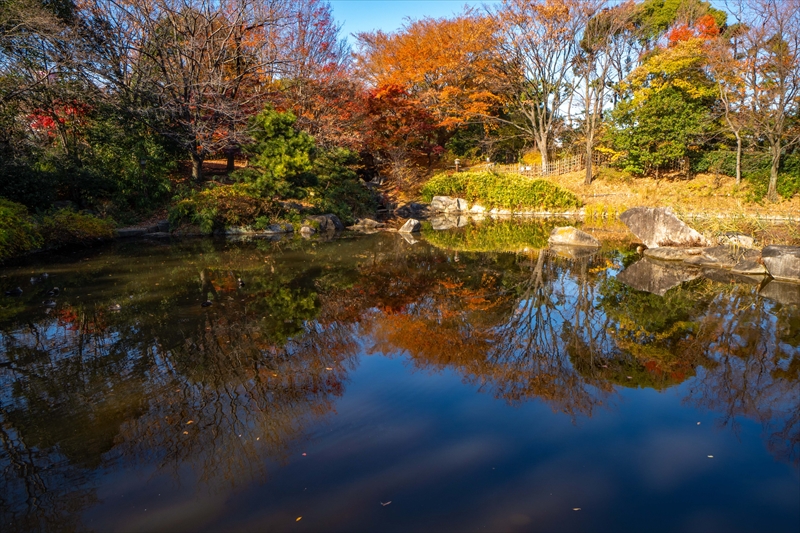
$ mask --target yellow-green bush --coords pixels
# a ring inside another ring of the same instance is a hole
[[[68,244],[88,244],[95,241],[113,237],[114,221],[101,219],[89,214],[80,213],[69,209],[59,210],[50,215],[35,218],[30,216],[25,206],[0,198],[0,261],[23,254],[39,247],[53,248]]]
[[[61,209],[50,215],[44,217],[39,226],[39,230],[46,246],[55,247],[70,244],[89,244],[95,241],[109,239],[114,236],[114,224],[112,220],[101,219],[89,214],[80,213],[69,209]]]
[[[29,215],[26,206],[0,198],[0,260],[19,255],[42,245],[42,239],[34,221]]]
[[[171,224],[176,225],[183,223],[190,223],[198,226],[205,233],[211,233],[215,230],[231,226],[244,226],[262,223],[268,223],[271,217],[272,202],[266,198],[262,198],[259,191],[249,184],[236,184],[230,186],[220,185],[200,191],[191,191],[175,201],[170,210],[169,217]]]
[[[517,174],[503,174],[484,171],[478,172],[444,173],[436,175],[424,185],[421,191],[424,200],[429,202],[436,195],[456,196],[461,197],[472,203],[477,202],[488,208],[496,207],[510,209],[528,208],[547,209],[565,209],[579,207],[581,202],[573,193],[545,180],[528,178]]]

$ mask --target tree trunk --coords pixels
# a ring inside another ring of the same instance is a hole
[[[235,150],[232,149],[227,151],[227,159],[226,170],[227,172],[231,172],[235,170]]]
[[[777,186],[778,170],[779,170],[781,150],[781,144],[779,139],[776,139],[771,145],[771,150],[772,162],[770,172],[769,186],[767,196],[768,200],[772,202],[778,202]]]
[[[192,178],[195,182],[200,183],[203,181],[203,173],[202,169],[203,159],[202,155],[194,151],[191,152],[192,168]]]
[[[542,173],[545,177],[548,173],[549,160],[547,150],[547,146],[546,142],[537,141],[537,146],[540,152],[541,157]]]
[[[742,176],[741,170],[742,154],[742,141],[740,133],[737,131],[735,133],[737,141],[736,164],[736,178],[735,182],[737,186],[741,184]]]
[[[593,140],[591,136],[587,136],[586,143],[586,162],[585,160],[586,171],[584,183],[586,186],[591,185],[593,176],[593,162],[592,157],[593,153]]]

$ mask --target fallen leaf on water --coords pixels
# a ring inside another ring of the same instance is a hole
[[[192,424],[195,422],[192,420],[190,420],[186,422],[187,425]]]
[[[183,434],[188,435],[188,431],[184,431]]]
[[[325,368],[327,371],[331,371],[332,369],[331,367],[327,367]]]
[[[579,511],[582,509],[580,508],[574,508],[571,510],[575,511]]]
[[[392,503],[392,501],[389,501],[385,503],[381,502],[380,502],[382,506],[386,506]]]
[[[706,456],[709,458],[713,458],[715,456],[711,455]]]
[[[302,518],[302,516],[296,518],[296,522],[299,522]]]

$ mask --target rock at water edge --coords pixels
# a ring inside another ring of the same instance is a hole
[[[800,247],[794,246],[767,246],[762,251],[762,259],[765,266],[770,275],[777,280],[800,282]]]
[[[421,231],[421,224],[418,220],[414,219],[408,219],[402,227],[397,232],[404,233],[415,233]]]
[[[451,209],[455,209],[456,200],[448,196],[434,196],[431,201],[430,205],[430,209],[436,211],[445,211]]]
[[[601,243],[595,237],[572,226],[565,227],[557,227],[553,229],[548,239],[548,244],[588,247],[600,247]]]
[[[708,242],[701,234],[687,225],[675,216],[671,208],[656,208],[636,207],[627,210],[620,215],[620,219],[630,230],[636,236],[649,248],[656,248],[662,246],[708,246]]]

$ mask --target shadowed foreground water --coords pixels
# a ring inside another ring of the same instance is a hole
[[[588,257],[571,258],[533,249],[522,253],[469,252],[467,228],[410,244],[397,235],[349,237],[332,241],[232,242],[201,240],[123,243],[0,269],[2,291],[21,285],[21,298],[0,297],[0,524],[3,530],[458,531],[674,531],[797,531],[800,526],[800,307],[759,296],[759,284],[696,277],[660,295],[637,291],[616,278],[618,273],[636,261],[635,253],[610,249]]]

